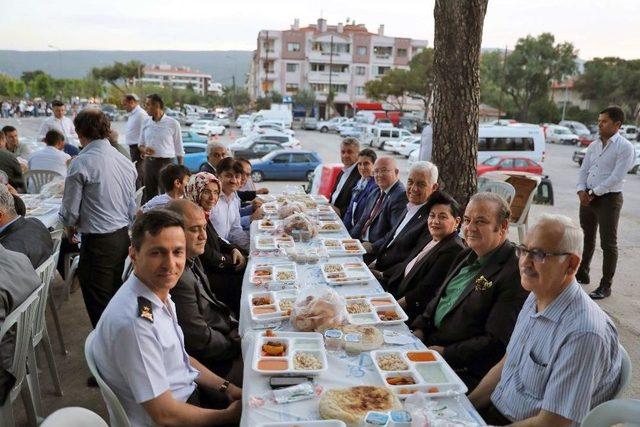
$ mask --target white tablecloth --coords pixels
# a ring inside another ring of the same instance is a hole
[[[255,337],[264,330],[265,325],[254,324],[250,315],[248,294],[265,290],[250,283],[250,271],[253,264],[261,262],[286,262],[286,257],[269,257],[255,251],[254,238],[258,233],[256,221],[251,226],[252,252],[243,282],[240,318],[240,332],[242,336],[242,349],[244,364],[242,426],[253,427],[269,422],[315,420],[320,419],[318,408],[319,398],[279,405],[270,400],[269,377],[258,374],[252,368]],[[317,394],[324,390],[362,385],[384,386],[383,381],[378,376],[369,353],[364,352],[357,356],[348,356],[342,352],[338,353],[328,353],[329,370],[316,377]],[[458,418],[483,424],[482,420],[465,395],[437,398],[444,405],[456,412]],[[323,279],[319,264],[298,264],[296,285],[302,286],[327,286]],[[333,288],[341,295],[354,295],[373,294],[385,292],[378,281],[374,279],[364,285],[344,285]],[[413,336],[405,324],[382,327],[413,337],[412,343],[404,346],[394,346],[399,349],[425,349],[424,344]],[[289,331],[293,330],[288,320],[277,324],[268,325],[274,330]],[[340,233],[323,234],[319,237],[335,238],[344,238],[349,236],[344,228]],[[331,261],[343,262],[354,261],[362,261],[362,257],[332,257]],[[317,240],[308,244],[296,243],[296,247],[312,247],[317,244]]]
[[[61,206],[62,200],[61,198],[43,198],[39,195],[24,194],[26,195],[20,195],[27,207],[36,207],[40,208],[38,213],[34,215],[29,213],[27,213],[26,217],[31,217],[36,218],[42,222],[47,228],[58,228],[62,227],[58,214]]]

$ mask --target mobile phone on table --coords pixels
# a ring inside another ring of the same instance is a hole
[[[301,376],[274,376],[270,378],[269,384],[272,389],[277,389],[297,385],[306,382],[313,382],[313,377]]]

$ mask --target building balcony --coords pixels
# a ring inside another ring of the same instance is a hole
[[[276,74],[274,70],[264,71],[264,70],[259,73],[259,80],[274,80],[277,78]]]
[[[335,72],[329,73],[329,71],[321,71],[323,72],[315,71],[310,71],[307,76],[309,83],[329,83],[330,78],[332,83],[332,84],[343,83],[349,83],[351,75],[348,72],[346,73]]]
[[[330,52],[317,51],[311,50],[308,54],[308,60],[311,62],[319,62],[328,63],[332,60],[334,62],[346,62],[350,63],[352,60],[352,53],[335,52],[331,56]]]

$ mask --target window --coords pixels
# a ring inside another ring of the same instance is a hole
[[[298,64],[296,63],[286,63],[286,72],[297,72],[298,70]]]
[[[346,43],[339,43],[333,42],[333,49],[332,48],[332,44],[329,42],[313,42],[312,47],[312,51],[320,52],[325,55],[331,55],[331,50],[333,50],[333,54],[348,53],[350,52],[350,44]]]
[[[522,159],[516,159],[515,162],[515,167],[518,168],[525,168],[529,167],[529,163],[526,160]]]
[[[503,168],[513,168],[513,159],[505,159],[500,163],[500,167]]]
[[[364,95],[365,93],[364,87],[360,86],[356,86],[358,87],[355,87],[355,95]]]
[[[198,147],[186,146],[188,147],[184,147],[185,153],[185,154],[202,153],[205,151],[206,147]]]
[[[299,52],[300,50],[300,43],[294,42],[287,44],[287,50],[290,52]]]
[[[367,47],[363,46],[359,46],[358,48],[357,46],[357,54],[361,56],[363,56],[367,55]]]
[[[376,73],[378,75],[383,75],[390,71],[391,69],[391,67],[385,66],[379,66],[375,68],[377,69]]]
[[[478,148],[479,151],[534,151],[534,142],[533,138],[523,137],[492,137],[488,138],[480,138]]]
[[[407,57],[407,53],[408,53],[407,49],[403,48],[398,48],[397,51],[397,57]]]
[[[292,163],[308,163],[309,161],[306,155],[304,154],[299,154],[295,153],[297,154],[292,154]]]
[[[299,85],[294,83],[287,83],[285,86],[285,91],[288,93],[297,93],[299,89]]]
[[[356,66],[355,74],[360,76],[364,76],[366,73],[366,68],[363,66]]]
[[[273,162],[276,163],[281,164],[285,164],[289,162],[289,154],[284,154],[282,155],[278,155],[273,158]]]
[[[268,39],[263,42],[263,47],[266,52],[270,52],[270,53],[274,52],[274,46],[275,44],[273,39]]]
[[[373,51],[374,53],[377,57],[386,58],[391,56],[393,51],[393,47],[389,46],[374,46]]]
[[[325,71],[325,64],[319,63],[311,63],[311,71],[318,72],[320,72]]]
[[[267,135],[269,136],[264,136],[263,139],[271,141],[274,141],[282,143],[290,141],[288,140],[290,139],[286,136],[282,136],[272,135],[271,136]]]

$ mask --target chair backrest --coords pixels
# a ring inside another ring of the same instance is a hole
[[[58,173],[53,171],[47,170],[29,170],[24,175],[24,179],[26,187],[30,192],[35,193],[40,193],[41,187],[50,182],[54,179],[58,177],[63,177]]]
[[[35,270],[43,285],[40,289],[39,299],[33,325],[32,337],[34,346],[38,344],[42,338],[46,320],[46,314],[45,314],[50,286],[56,266],[55,257],[53,254]]]
[[[100,375],[96,365],[92,351],[93,347],[93,342],[95,338],[95,331],[92,331],[88,336],[85,342],[85,358],[92,375],[95,377],[108,410],[110,419],[110,425],[113,427],[130,427],[131,425],[126,413],[119,400],[112,390]]]
[[[621,356],[622,361],[620,379],[617,390],[613,398],[619,398],[623,393],[626,389],[628,385],[632,375],[632,367],[630,358],[625,348],[619,343],[619,349]],[[640,420],[640,418],[637,419]]]
[[[0,327],[0,343],[6,346],[5,338],[8,332],[12,331],[14,346],[15,344],[10,372],[15,377],[16,381],[10,392],[10,402],[14,401],[20,391],[26,375],[26,361],[29,350],[32,344],[31,339],[31,335],[33,323],[36,313],[39,296],[44,285],[40,285],[31,295],[8,315]]]
[[[581,427],[609,427],[614,425],[630,423],[632,425],[640,425],[640,400],[632,399],[617,399],[605,402],[592,409],[581,422]]]
[[[478,182],[478,192],[488,192],[495,193],[499,195],[505,199],[510,206],[516,192],[515,188],[510,184],[505,182],[488,180],[483,180]]]
[[[85,408],[77,407],[67,407],[57,410],[46,418],[39,427],[108,427],[108,424],[97,414]]]
[[[140,209],[142,203],[142,199],[144,191],[145,186],[143,186],[137,190],[136,193],[136,211]]]
[[[53,249],[52,253],[55,259],[55,263],[57,266],[58,259],[59,257],[61,244],[64,231],[63,229],[57,229],[50,232],[51,238],[53,242]]]

